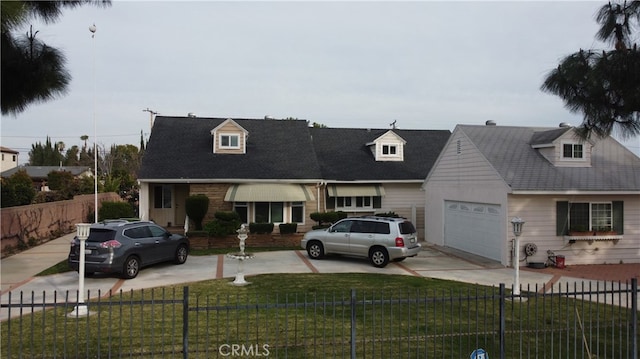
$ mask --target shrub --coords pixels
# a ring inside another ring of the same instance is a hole
[[[204,229],[210,236],[221,236],[232,235],[237,234],[237,230],[241,227],[241,222],[239,214],[233,211],[217,211],[214,215],[214,220],[205,224]]]
[[[341,211],[331,211],[327,212],[314,212],[310,214],[310,218],[315,221],[318,222],[318,226],[322,226],[327,223],[334,223],[341,219],[346,218],[347,214]]]
[[[115,219],[133,217],[135,216],[133,207],[129,203],[125,202],[110,202],[104,201],[102,204],[98,212],[98,221],[102,221],[108,219]]]
[[[281,223],[283,224],[279,224],[279,229],[281,234],[291,234],[296,233],[297,229],[297,223]]]
[[[36,190],[34,189],[32,181],[28,174],[24,170],[20,170],[6,179],[2,179],[1,194],[1,206],[4,207],[27,205],[32,203],[36,195]]]
[[[203,230],[202,223],[205,216],[208,211],[209,203],[209,198],[205,195],[200,194],[196,195],[192,195],[188,197],[185,202],[185,207],[186,213],[189,217],[194,223],[197,230]]]
[[[47,184],[50,190],[56,191],[61,190],[74,180],[74,176],[70,172],[66,171],[53,171],[47,174]]]
[[[250,223],[249,226],[250,233],[257,234],[269,234],[273,232],[274,224],[272,223]]]
[[[214,218],[223,221],[240,221],[240,216],[237,212],[233,211],[218,211],[214,213]],[[238,225],[238,229],[239,227],[241,225]]]

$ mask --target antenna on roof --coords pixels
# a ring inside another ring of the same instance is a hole
[[[153,116],[158,114],[159,113],[148,108],[141,110],[144,112],[149,112],[150,114],[150,130],[152,129],[153,123]]]
[[[397,120],[394,120],[393,122],[389,124],[392,128],[392,129],[396,129],[396,126]]]

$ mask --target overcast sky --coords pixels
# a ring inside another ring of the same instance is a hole
[[[19,116],[2,116],[2,145],[20,151],[20,164],[25,164],[32,144],[50,139],[81,147],[80,135],[94,136],[95,118],[98,145],[139,144],[141,130],[146,140],[150,130],[150,109],[162,115],[185,116],[191,112],[204,117],[262,118],[267,115],[277,118],[296,117],[332,127],[389,128],[392,121],[401,129],[454,129],[456,124],[482,124],[491,119],[499,125],[556,127],[561,121],[579,125],[582,116],[568,112],[559,98],[539,90],[545,76],[565,56],[582,48],[605,48],[593,38],[598,28],[593,16],[604,2],[480,2],[316,2],[114,1],[110,8],[83,7],[65,11],[60,21],[51,25],[33,24],[39,38],[65,52],[73,79],[68,94],[57,100],[33,105]],[[640,155],[640,138],[621,141],[633,152]],[[96,24],[95,39],[90,36],[89,25]]]

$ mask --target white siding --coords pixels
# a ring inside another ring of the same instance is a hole
[[[564,255],[566,265],[636,263],[640,263],[640,196],[611,196],[607,195],[597,196],[537,196],[509,195],[509,211],[511,215],[520,217],[526,221],[520,241],[523,247],[526,243],[532,242],[537,245],[539,252],[528,261],[543,262],[547,259],[547,250],[551,250],[557,255]],[[571,244],[566,241],[563,236],[556,236],[556,205],[557,201],[582,202],[613,201],[624,201],[624,237],[616,243],[612,241],[597,241],[590,243],[581,241]],[[507,223],[509,232],[511,231],[509,222]]]
[[[444,245],[444,209],[445,201],[451,201],[474,202],[498,205],[502,208],[507,208],[507,193],[509,189],[495,171],[465,136],[455,130],[425,183],[426,200],[425,211],[425,225],[426,241],[438,245]],[[505,231],[501,240],[501,248],[494,249],[500,253],[501,263],[505,265],[509,263],[509,249]],[[507,217],[505,213],[500,220],[506,227]]]
[[[375,212],[383,212],[392,211],[411,220],[414,224],[418,232],[419,239],[423,241],[425,237],[424,228],[424,193],[421,189],[421,184],[392,184],[384,183],[385,195],[382,199],[382,208]]]
[[[428,178],[428,183],[441,183],[467,185],[471,184],[475,185],[479,185],[497,182],[503,182],[501,178],[494,169],[464,134],[456,131],[451,137],[440,156]]]

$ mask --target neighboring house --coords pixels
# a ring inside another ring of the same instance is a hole
[[[6,147],[0,146],[1,157],[0,166],[0,172],[14,168],[18,166],[18,158],[19,152]]]
[[[62,171],[71,173],[76,178],[89,177],[93,177],[93,173],[90,167],[82,166],[19,166],[3,172],[0,175],[1,177],[6,178],[19,171],[26,171],[27,175],[32,179],[34,187],[35,188],[40,191],[47,191],[49,190],[46,182],[48,178],[48,174],[52,172],[62,172]]]
[[[140,184],[140,216],[163,225],[183,226],[186,215],[184,205],[187,195],[204,194],[211,200],[206,221],[212,219],[215,212],[236,210],[245,222],[298,223],[298,231],[308,231],[316,223],[309,218],[310,213],[331,210],[341,210],[353,215],[361,215],[392,211],[415,220],[417,228],[423,228],[424,206],[421,186],[431,166],[450,135],[450,131],[317,128],[310,128],[307,121],[299,120],[201,118],[157,116],[138,176]]]
[[[640,159],[611,137],[584,141],[578,138],[573,128],[562,124],[560,128],[542,128],[497,126],[490,122],[485,126],[458,125],[455,129],[425,181],[427,242],[455,248],[496,260],[505,265],[512,265],[513,234],[510,219],[518,217],[525,221],[520,240],[520,258],[526,258],[520,265],[530,262],[546,262],[548,249],[557,255],[564,255],[566,264],[621,263],[640,262]],[[527,258],[524,248],[530,242],[538,250]]]

